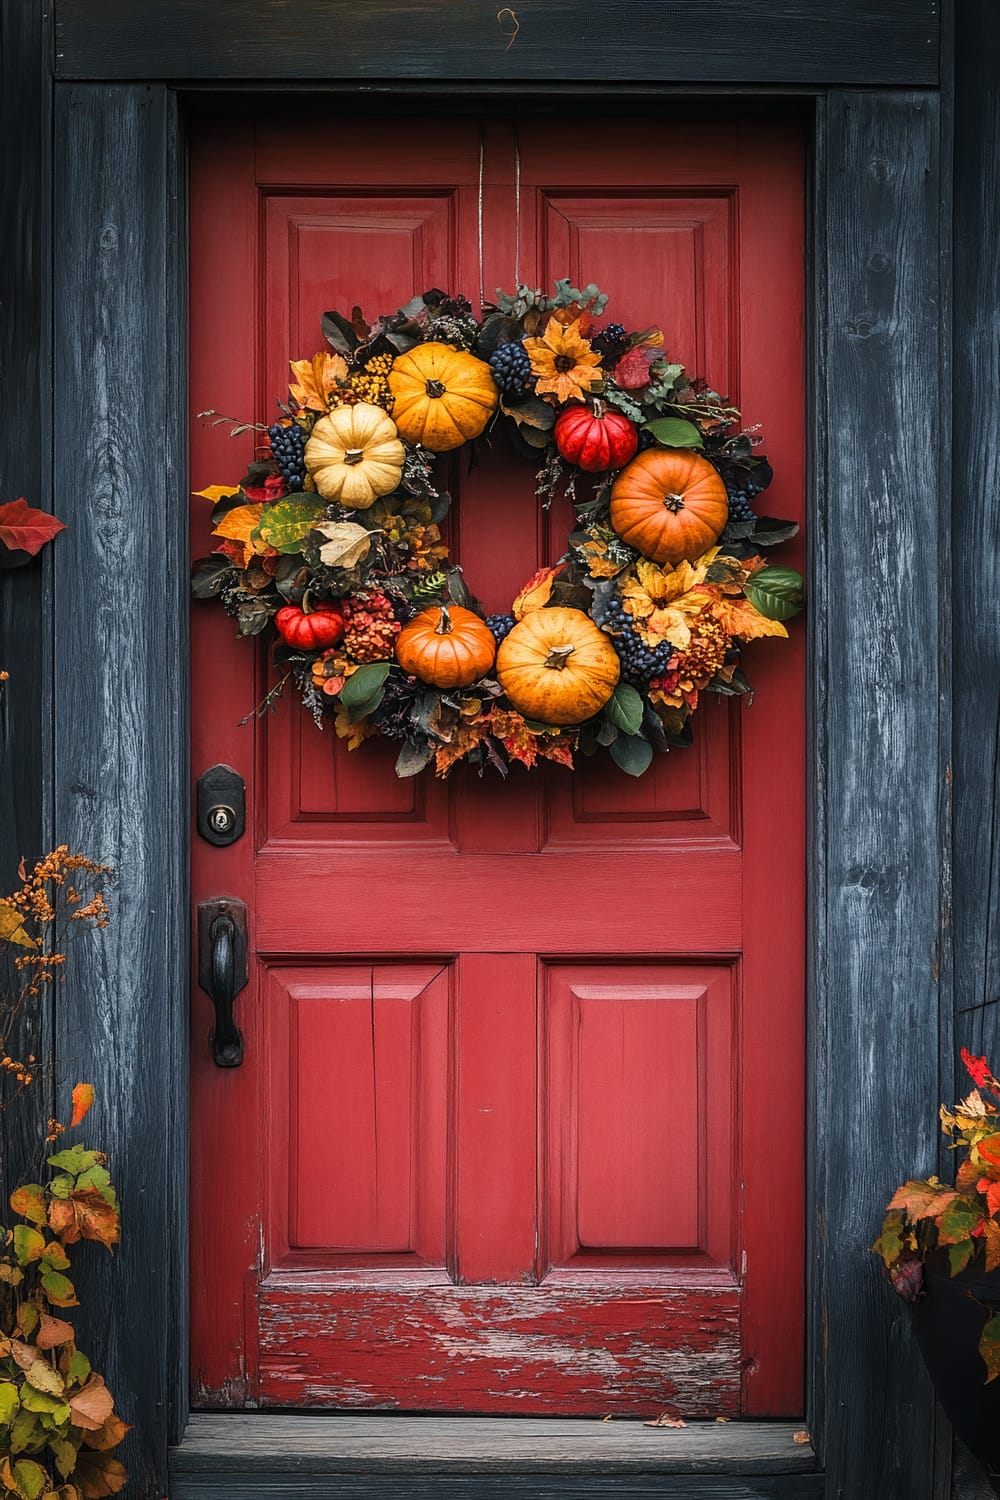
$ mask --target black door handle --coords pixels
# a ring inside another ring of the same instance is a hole
[[[198,904],[199,945],[199,985],[213,1000],[215,1011],[215,1026],[211,1040],[214,1061],[218,1067],[231,1068],[242,1064],[244,1048],[243,1037],[235,1021],[234,1006],[237,997],[247,984],[247,911],[244,903],[234,898],[220,898]]]

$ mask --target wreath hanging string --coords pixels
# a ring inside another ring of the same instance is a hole
[[[623,772],[641,776],[657,754],[691,742],[690,720],[703,693],[751,694],[741,663],[744,645],[758,637],[788,635],[784,623],[802,608],[802,580],[797,571],[765,562],[764,550],[795,535],[796,525],[757,514],[755,502],[773,478],[758,435],[741,430],[739,410],[669,360],[657,326],[633,332],[603,319],[608,298],[593,285],[579,289],[560,279],[553,295],[521,286],[475,317],[467,300],[432,289],[369,326],[360,313],[323,315],[327,350],[293,363],[289,396],[272,426],[237,422],[232,434],[259,433],[259,455],[241,481],[196,492],[211,502],[215,553],[196,564],[192,588],[199,599],[217,598],[247,637],[274,626],[279,683],[262,705],[270,707],[290,679],[320,727],[328,718],[353,750],[374,734],[399,742],[396,774],[409,777],[431,766],[443,777],[461,760],[506,774],[511,764],[562,763],[607,750]],[[543,507],[565,492],[576,519],[563,556],[527,582],[507,614],[485,616],[440,535],[451,497],[436,483],[436,456],[476,442],[503,426],[517,451],[541,464],[535,490]]]

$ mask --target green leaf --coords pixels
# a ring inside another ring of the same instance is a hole
[[[702,436],[696,425],[683,419],[674,417],[662,417],[643,424],[643,429],[651,434],[660,445],[668,447],[687,448],[702,448],[704,444]]]
[[[67,1382],[71,1385],[82,1385],[88,1378],[91,1372],[91,1363],[86,1355],[77,1350],[73,1354],[70,1359],[67,1371]]]
[[[364,664],[347,679],[339,696],[340,702],[349,709],[357,708],[374,698],[384,684],[389,673],[391,664],[386,662]]]
[[[49,1182],[49,1190],[53,1197],[64,1200],[69,1198],[75,1186],[75,1178],[67,1174],[59,1174]]]
[[[95,1188],[107,1202],[117,1207],[117,1200],[115,1191],[111,1184],[110,1174],[104,1166],[96,1166],[79,1175],[76,1185],[77,1189]]]
[[[61,1273],[54,1271],[49,1271],[42,1275],[41,1280],[42,1287],[47,1297],[55,1306],[64,1307],[78,1305],[73,1284]]]
[[[42,1257],[42,1264],[49,1270],[65,1270],[70,1266],[70,1259],[66,1256],[63,1246],[57,1241],[53,1240],[48,1243]]]
[[[765,567],[754,574],[745,586],[745,593],[759,613],[772,620],[783,621],[791,618],[801,610],[804,600],[803,581],[801,576],[796,570],[785,567]]]
[[[99,1164],[98,1153],[78,1145],[71,1148],[65,1149],[48,1158],[46,1163],[62,1171],[72,1173],[74,1176]]]
[[[950,1267],[950,1276],[957,1276],[969,1262],[972,1257],[975,1246],[973,1240],[967,1239],[949,1246],[948,1251]]]
[[[12,1382],[4,1381],[0,1383],[0,1425],[9,1426],[19,1410],[20,1402],[18,1388]]]
[[[384,687],[380,687],[372,697],[348,709],[348,719],[350,723],[357,723],[369,717],[380,705],[384,696]]]
[[[607,709],[608,714],[617,727],[627,735],[632,736],[636,735],[642,726],[644,709],[643,699],[635,688],[620,682],[614,692]]]
[[[27,1448],[37,1444],[42,1436],[38,1417],[32,1412],[20,1409],[16,1415],[10,1431],[10,1447],[12,1453],[22,1452]]]
[[[318,520],[326,514],[326,503],[311,496],[304,494],[289,496],[266,506],[262,516],[253,534],[254,539],[259,538],[282,553],[293,554],[301,551],[301,545]]]
[[[23,1266],[39,1259],[42,1255],[45,1248],[45,1240],[42,1234],[36,1229],[23,1224],[15,1226],[13,1233],[13,1246],[18,1262]]]
[[[950,1202],[937,1220],[938,1234],[938,1243],[944,1245],[956,1245],[968,1238],[983,1220],[983,1210],[979,1203],[958,1197]]]
[[[395,769],[397,777],[407,778],[418,774],[427,767],[435,754],[431,744],[415,745],[405,741],[397,758]]]
[[[26,1383],[21,1392],[21,1404],[25,1410],[50,1416],[57,1425],[69,1419],[71,1415],[70,1407],[56,1396],[39,1391]]]
[[[979,1343],[979,1351],[986,1365],[987,1371],[986,1384],[1000,1376],[1000,1313],[996,1313],[987,1322],[982,1332]]]
[[[50,1445],[55,1461],[55,1465],[62,1479],[68,1479],[73,1472],[77,1465],[78,1451],[74,1443],[58,1438],[51,1441]]]
[[[653,748],[646,739],[638,735],[620,734],[611,746],[611,755],[617,765],[629,775],[637,777],[642,775],[649,766],[653,757]]]
[[[22,1459],[13,1464],[12,1475],[16,1485],[16,1493],[24,1500],[39,1500],[48,1485],[48,1480],[44,1469],[32,1460]]]

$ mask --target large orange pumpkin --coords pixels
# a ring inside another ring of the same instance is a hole
[[[396,640],[396,660],[402,668],[425,682],[444,689],[467,686],[484,676],[493,666],[496,648],[494,637],[482,619],[470,610],[454,605],[438,605],[422,611],[404,626]]]
[[[393,416],[402,438],[435,452],[449,451],[478,436],[483,430],[497,404],[498,394],[489,365],[467,352],[433,341],[419,345],[395,359],[388,378],[394,401]]]
[[[515,625],[500,646],[497,658],[497,678],[509,701],[524,717],[553,725],[579,724],[596,713],[610,700],[620,675],[619,659],[609,638],[584,612],[563,606],[534,610]]]
[[[728,516],[727,490],[719,473],[709,461],[691,450],[656,447],[642,452],[625,467],[611,488],[610,523],[622,540],[655,563],[676,565],[683,560],[693,561],[713,545],[725,527]]]

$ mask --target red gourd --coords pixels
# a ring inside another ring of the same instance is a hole
[[[321,650],[336,644],[344,635],[344,616],[339,604],[325,603],[306,611],[296,606],[288,605],[279,610],[275,618],[276,628],[287,644],[302,650]]]
[[[554,434],[557,448],[562,457],[587,472],[601,472],[620,468],[635,455],[638,445],[638,433],[634,424],[623,414],[609,409],[601,402],[595,402],[593,408],[584,404],[571,405],[562,412],[555,423]]]

